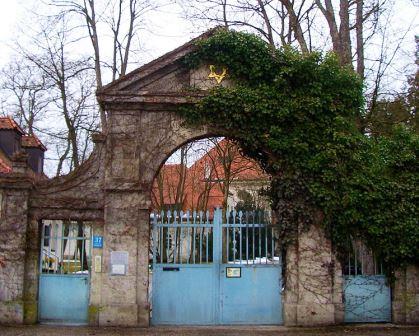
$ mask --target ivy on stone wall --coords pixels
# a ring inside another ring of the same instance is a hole
[[[238,142],[247,156],[257,160],[272,177],[269,195],[283,232],[284,241],[292,238],[298,228],[303,228],[313,224],[322,225],[339,251],[344,251],[349,237],[360,238],[381,258],[385,261],[390,270],[409,263],[418,263],[419,234],[417,217],[418,189],[418,167],[417,162],[418,136],[400,128],[391,138],[372,138],[360,133],[356,126],[356,121],[361,114],[363,103],[362,82],[351,69],[341,67],[333,54],[324,55],[317,53],[302,54],[292,49],[274,49],[255,35],[233,31],[219,30],[212,37],[198,42],[196,51],[185,58],[185,64],[191,68],[196,68],[202,64],[214,64],[228,69],[228,78],[235,84],[230,87],[217,86],[204,98],[195,104],[182,107],[179,112],[190,125],[206,124]]]

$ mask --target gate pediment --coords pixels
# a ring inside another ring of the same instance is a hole
[[[107,85],[97,93],[99,102],[106,107],[118,103],[145,103],[150,104],[154,103],[173,104],[183,103],[187,101],[192,97],[200,97],[204,96],[207,90],[219,85],[226,86],[230,84],[228,79],[224,79],[223,69],[217,74],[214,65],[209,64],[205,64],[196,69],[188,69],[182,62],[185,56],[196,50],[196,43],[200,40],[205,39],[213,35],[216,29],[212,29],[181,46],[148,63]]]

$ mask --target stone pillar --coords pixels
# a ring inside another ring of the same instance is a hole
[[[24,177],[15,176],[15,174],[11,174],[0,181],[0,191],[2,194],[2,202],[0,216],[0,323],[16,324],[20,324],[24,322],[24,293],[25,261],[28,219],[27,217],[29,188],[32,186]]]
[[[287,251],[286,264],[286,288],[284,294],[284,324],[288,326],[309,326],[335,324],[342,321],[343,317],[342,290],[342,277],[339,264],[337,264],[333,254],[330,241],[325,237],[321,228],[313,225],[308,231],[300,232],[294,244],[289,247]]]
[[[39,266],[40,244],[40,232],[41,226],[39,221],[33,218],[29,218],[28,223],[26,239],[25,277],[24,278],[24,323],[29,324],[35,324],[38,320],[38,298],[39,276]]]
[[[419,324],[419,267],[415,265],[411,265],[402,270],[398,270],[395,275],[396,279],[393,289],[392,312],[394,323],[403,324]]]
[[[144,309],[145,304],[142,302],[138,302],[137,273],[145,271],[138,268],[138,260],[139,212],[138,207],[141,202],[141,193],[132,191],[115,191],[107,193],[106,198],[104,236],[103,265],[104,273],[101,274],[101,307],[99,313],[99,324],[102,326],[108,325],[117,326],[138,326],[138,316],[143,313],[139,311]],[[120,251],[128,252],[128,268],[125,275],[111,275],[111,252]]]
[[[150,212],[148,208],[139,209],[138,236],[138,249],[137,272],[137,292],[138,314],[138,325],[144,327],[149,326],[150,317],[149,292],[149,273],[150,229]]]
[[[98,316],[100,326],[140,326],[144,327],[149,325],[148,284],[149,206],[149,187],[141,182],[144,172],[142,167],[150,165],[149,160],[140,160],[141,155],[147,148],[142,141],[141,132],[135,129],[138,121],[134,114],[121,111],[110,111],[109,116],[109,132],[106,141],[105,196],[104,219],[103,273],[101,275],[101,302]],[[111,253],[119,251],[128,252],[128,267],[126,275],[111,275]]]
[[[94,326],[99,326],[99,315],[101,307],[102,283],[102,274],[104,274],[103,253],[103,248],[92,248],[92,259],[90,285],[89,316],[88,314],[89,325]],[[104,233],[103,226],[103,222],[93,222],[92,225],[92,236],[102,236],[103,238]],[[97,256],[101,258],[101,263],[98,265],[100,269],[96,268],[96,264],[95,257]]]

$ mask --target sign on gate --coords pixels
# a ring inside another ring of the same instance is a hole
[[[152,215],[153,268],[152,323],[156,325],[162,324],[282,324],[281,287],[281,267],[278,244],[267,213],[243,213],[229,210],[223,220],[221,210],[216,210],[213,214],[206,212],[164,212]]]
[[[226,277],[229,278],[240,278],[241,276],[241,268],[239,267],[226,267]]]

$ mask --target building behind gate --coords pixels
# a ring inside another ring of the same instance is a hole
[[[176,112],[178,106],[201,98],[208,89],[216,85],[233,85],[226,79],[219,84],[208,76],[210,67],[206,64],[195,70],[186,69],[182,64],[181,59],[194,49],[194,40],[109,84],[98,95],[98,100],[108,115],[108,133],[93,135],[95,146],[91,158],[70,174],[49,180],[40,180],[30,173],[25,155],[11,156],[11,171],[0,174],[0,323],[34,323],[38,322],[69,323],[85,323],[103,326],[150,326],[149,266],[153,265],[162,283],[151,289],[152,296],[157,296],[173,284],[169,278],[181,275],[184,266],[150,262],[150,227],[151,190],[154,178],[165,160],[179,147],[189,141],[211,135],[229,136],[216,129],[186,127]],[[330,243],[319,226],[312,226],[309,230],[300,232],[295,242],[287,248],[282,271],[280,266],[264,267],[273,273],[266,275],[240,263],[230,274],[250,279],[245,285],[260,301],[265,286],[273,302],[268,311],[273,315],[269,320],[258,319],[255,323],[282,323],[289,326],[335,324],[344,322],[346,313],[344,298],[345,285],[358,280],[342,276],[344,268],[337,260]],[[398,274],[392,290],[391,321],[398,323],[419,323],[419,272],[417,267],[412,266]],[[229,310],[225,315],[214,307],[214,320],[223,323],[235,323],[233,316],[242,303],[235,287],[225,283],[235,278],[220,277],[220,273],[210,281],[203,279],[203,285],[197,289],[195,295],[206,295],[208,286],[215,288],[211,301],[227,299],[217,293],[216,285],[237,298],[231,305],[218,306]],[[164,301],[161,312],[162,320],[151,320],[157,324],[166,322],[192,324],[192,320],[180,315],[178,320],[173,320],[173,309]],[[198,275],[194,275],[190,264],[187,279],[190,287],[201,281]],[[227,273],[226,263],[220,262],[210,270]],[[244,315],[256,307],[249,303]],[[252,283],[251,273],[261,280]],[[176,279],[180,289],[184,280]],[[83,314],[75,317],[75,311],[81,310]],[[189,91],[184,89],[193,86],[197,90]],[[260,292],[251,286],[261,286]],[[386,296],[382,304],[389,304]],[[158,223],[155,227],[165,228]],[[227,225],[221,221],[218,225]]]

